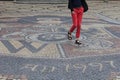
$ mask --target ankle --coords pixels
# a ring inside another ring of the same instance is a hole
[[[75,40],[76,43],[80,43],[80,40]]]
[[[76,38],[76,41],[80,41],[80,39],[78,38]]]
[[[69,32],[68,30],[68,34],[71,34],[70,30]]]

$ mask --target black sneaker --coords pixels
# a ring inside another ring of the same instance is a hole
[[[68,40],[72,40],[72,36],[70,32],[68,32]]]
[[[82,44],[79,40],[75,40],[75,44],[80,45]]]

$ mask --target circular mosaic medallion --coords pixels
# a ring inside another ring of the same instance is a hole
[[[26,40],[35,41],[40,42],[38,41],[49,42],[59,42],[57,43],[63,42],[69,40],[67,38],[67,34],[65,33],[54,33],[50,32],[52,33],[46,33],[34,34],[26,36]],[[87,39],[87,37],[83,35],[81,35],[81,40],[83,40]],[[73,36],[73,39],[75,39],[75,36]]]

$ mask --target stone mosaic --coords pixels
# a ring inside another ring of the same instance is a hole
[[[73,40],[72,41],[68,41],[67,38],[68,25],[64,25],[66,24],[70,24],[72,22],[71,21],[70,17],[60,16],[41,16],[37,15],[39,16],[34,16],[14,18],[1,18],[0,22],[7,25],[5,26],[10,26],[8,27],[1,27],[0,37],[1,49],[1,53],[6,55],[5,53],[16,56],[23,57],[31,57],[36,58],[34,57],[57,58],[72,58],[82,56],[91,56],[107,54],[112,54],[120,52],[119,46],[120,45],[116,43],[120,43],[119,39],[117,37],[119,37],[119,28],[118,26],[112,27],[103,27],[99,28],[97,27],[93,27],[83,28],[81,32],[81,40],[83,44],[79,47],[77,47],[74,45],[75,33],[72,34],[73,38]],[[110,22],[105,23],[104,20],[102,20],[95,18],[96,19],[88,18],[86,19],[84,19],[83,24],[93,26],[90,24],[96,23],[94,24],[98,23],[102,25],[107,24],[113,24]],[[51,49],[49,46],[52,45],[54,49]],[[36,43],[40,44],[36,46]],[[114,38],[114,35],[117,36]],[[47,52],[45,51],[49,51],[49,53]],[[47,21],[48,18],[48,23]],[[23,53],[20,52],[22,51]],[[28,55],[30,54],[31,56]]]
[[[88,1],[89,9],[88,13],[84,13],[80,39],[83,43],[79,47],[74,44],[75,36],[75,32],[72,33],[73,39],[72,41],[67,40],[67,32],[70,27],[72,21],[70,16],[70,12],[67,8],[67,4],[16,4],[16,3],[0,1],[0,80],[119,80],[120,78],[120,40],[120,36],[119,7],[119,1],[111,1],[107,3],[103,3],[103,1]]]

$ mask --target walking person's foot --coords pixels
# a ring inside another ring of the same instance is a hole
[[[70,32],[68,32],[68,40],[72,40],[72,36]]]
[[[75,44],[79,45],[83,44],[79,41],[81,40],[75,40]]]

